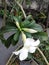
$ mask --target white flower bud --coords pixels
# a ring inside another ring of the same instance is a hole
[[[22,39],[25,44],[26,39],[26,35],[22,32]]]
[[[21,30],[19,23],[20,22],[16,22],[16,26],[19,28],[20,32]]]
[[[22,29],[25,31],[31,33],[36,33],[37,31],[33,29],[25,28]]]

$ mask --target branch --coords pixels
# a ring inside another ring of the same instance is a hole
[[[15,54],[12,54],[9,59],[7,63],[5,64],[8,65],[9,65],[9,64],[11,60],[14,55]],[[23,46],[24,45],[20,45],[15,51],[19,49],[19,48]],[[14,61],[14,60],[13,59],[13,61]]]
[[[46,58],[42,51],[41,52],[40,48],[37,48],[37,49],[40,53],[44,59],[47,65],[49,65],[49,63]]]
[[[17,4],[21,9],[23,13],[25,18],[26,18],[26,15],[24,10],[21,4],[15,0],[15,1]]]

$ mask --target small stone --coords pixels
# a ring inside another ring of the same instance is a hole
[[[31,7],[31,9],[37,10],[38,6],[38,3],[35,1],[33,1],[30,7]]]

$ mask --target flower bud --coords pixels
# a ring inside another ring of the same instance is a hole
[[[19,28],[20,32],[21,30],[19,23],[20,22],[16,22],[16,26]]]
[[[36,33],[37,31],[33,29],[25,28],[22,29],[25,31],[31,33]]]
[[[22,32],[22,39],[25,44],[26,39],[26,35]]]

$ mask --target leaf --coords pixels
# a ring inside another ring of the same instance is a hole
[[[6,43],[6,41],[3,35],[0,35],[0,40],[3,42],[1,43]]]
[[[26,18],[26,20],[28,20],[32,19],[32,15],[28,15]]]
[[[13,19],[16,21],[14,22],[19,22],[19,26],[21,23],[21,18],[22,20],[21,16],[17,17],[14,16]]]
[[[36,23],[34,24],[30,27],[38,31],[39,32],[43,31],[42,26]]]
[[[24,28],[30,28],[30,26],[32,26],[35,22],[36,21],[30,22],[29,20],[25,20],[25,21],[21,23],[21,27]]]
[[[17,43],[19,39],[19,37],[17,41],[16,42],[13,38],[12,41],[13,42],[11,42],[13,46],[14,44],[14,47]]]
[[[6,26],[11,26],[16,27],[16,24],[13,22],[11,22],[7,21],[6,24]]]
[[[35,37],[33,38],[40,39],[42,41],[47,41],[48,40],[48,36],[46,32],[37,32],[39,33],[31,34]]]
[[[29,53],[28,55],[28,59],[32,59],[33,58],[33,54]]]
[[[14,22],[19,22],[19,18],[15,16],[13,16],[13,19],[16,21]]]
[[[14,34],[9,37],[8,38],[6,41],[7,42],[3,44],[8,48],[12,43],[12,41]]]
[[[49,44],[47,47],[46,45],[46,50],[49,50]]]
[[[32,34],[25,32],[27,38],[32,38]]]
[[[42,27],[40,27],[42,26],[36,23],[35,24],[35,20],[29,21],[30,20],[25,20],[25,21],[21,23],[21,28],[30,28],[38,31],[39,32],[43,31]]]
[[[0,34],[3,34],[7,32],[15,31],[16,32],[17,31],[17,28],[11,24],[9,23],[8,25],[5,26],[0,29]],[[10,25],[9,24],[10,24]]]
[[[2,42],[7,48],[12,44],[12,45],[16,45],[19,39],[18,38],[16,42],[13,38],[15,34],[14,32],[14,34],[8,37],[7,40],[2,36],[4,35],[0,35],[0,38]]]
[[[29,27],[27,26],[31,23],[27,20],[23,22],[21,22],[21,26],[22,28],[27,27]]]
[[[20,31],[17,30],[15,34],[13,39],[17,42],[19,38],[20,34]]]

